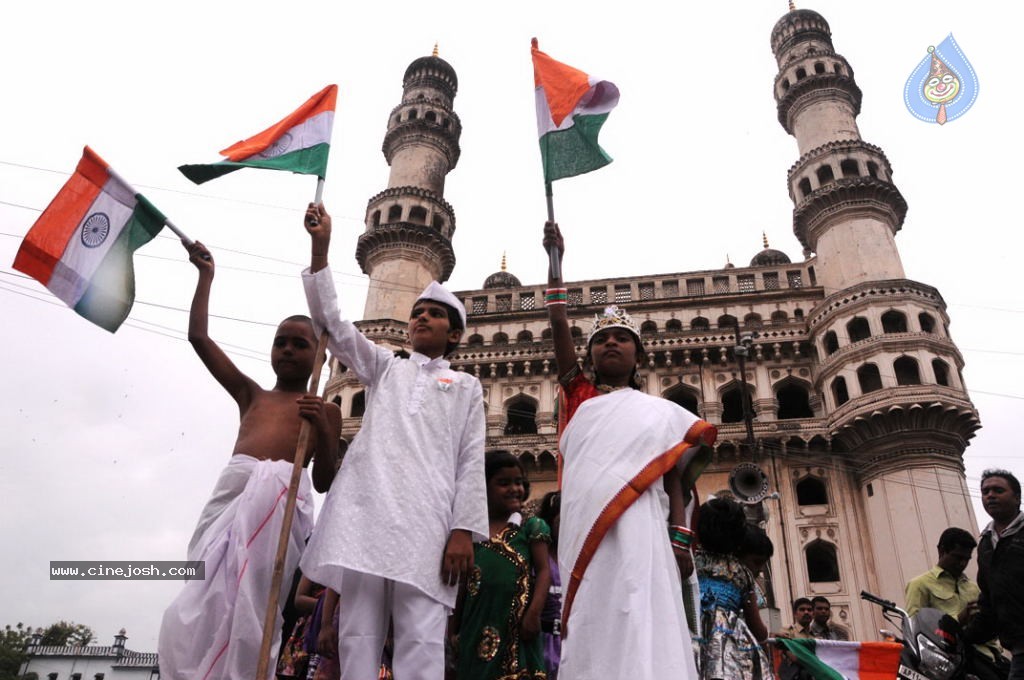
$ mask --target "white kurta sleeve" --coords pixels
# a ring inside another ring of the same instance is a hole
[[[329,335],[329,347],[335,357],[349,368],[363,384],[369,386],[374,384],[393,356],[390,351],[377,345],[366,338],[350,321],[341,319],[337,296],[329,266],[313,274],[309,269],[303,270],[302,277],[310,313],[318,336],[325,328]]]
[[[462,529],[472,532],[474,541],[482,541],[488,539],[488,524],[484,462],[485,420],[482,388],[478,380],[472,378],[467,416],[460,440],[456,463],[455,493],[453,507],[452,529]]]

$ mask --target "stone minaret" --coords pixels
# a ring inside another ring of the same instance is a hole
[[[981,425],[962,380],[963,358],[950,337],[945,302],[934,287],[906,279],[894,237],[903,224],[908,205],[892,181],[891,166],[880,148],[862,141],[856,122],[862,98],[849,62],[834,51],[828,22],[813,10],[791,9],[774,27],[770,40],[779,69],[774,88],[780,124],[797,140],[800,156],[789,172],[789,187],[794,206],[794,231],[807,250],[816,254],[811,276],[823,287],[824,297],[807,315],[808,335],[820,358],[813,384],[824,400],[835,470],[857,492],[849,509],[856,521],[838,529],[836,542],[848,544],[852,570],[829,594],[850,599],[855,621],[877,620],[877,608],[860,608],[855,591],[845,592],[853,582],[900,602],[907,580],[933,566],[939,534],[950,525],[972,530],[977,527],[964,474],[963,455],[968,441]],[[793,545],[801,545],[804,536],[792,535]]]
[[[779,123],[797,140],[800,157],[789,171],[789,191],[794,204],[794,230],[805,248],[817,253],[822,264],[816,278],[828,293],[865,281],[903,278],[904,273],[893,235],[901,228],[908,207],[892,181],[891,166],[880,148],[862,141],[856,122],[861,103],[861,94],[848,61],[834,51],[828,22],[814,11],[793,9],[776,24],[770,40],[779,68],[774,87]]]
[[[455,227],[454,210],[443,198],[445,176],[456,166],[460,153],[461,122],[452,108],[458,85],[455,70],[437,55],[436,46],[433,55],[417,59],[410,64],[404,75],[402,101],[390,114],[382,150],[391,168],[388,188],[369,200],[365,218],[366,232],[359,238],[356,254],[357,261],[370,280],[364,315],[365,320],[406,320],[416,297],[431,280],[445,281],[451,274],[455,261],[451,240]]]

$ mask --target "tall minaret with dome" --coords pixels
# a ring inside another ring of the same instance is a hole
[[[788,172],[795,235],[815,255],[813,270],[825,296],[808,314],[808,336],[819,354],[813,385],[824,398],[836,470],[847,469],[856,502],[863,510],[859,552],[864,573],[857,576],[886,598],[901,601],[906,581],[933,565],[930,556],[941,532],[951,525],[971,529],[977,526],[964,473],[963,455],[968,441],[981,424],[962,380],[963,358],[950,337],[945,302],[936,288],[906,278],[894,237],[903,225],[908,205],[894,183],[891,165],[880,148],[862,140],[856,122],[862,97],[849,62],[834,50],[829,24],[818,12],[792,8],[776,23],[770,38],[779,69],[774,86],[780,125],[796,139],[800,156]]]
[[[456,261],[451,241],[455,228],[455,215],[451,205],[443,199],[446,175],[457,165],[460,153],[461,122],[452,107],[458,87],[457,75],[451,65],[439,57],[435,46],[433,54],[413,60],[404,73],[402,101],[390,113],[382,149],[391,169],[387,188],[369,200],[365,217],[366,230],[357,243],[356,259],[370,280],[364,315],[365,320],[404,320],[419,294],[431,280],[446,281],[451,274]]]

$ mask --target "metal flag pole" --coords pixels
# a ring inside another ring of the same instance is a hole
[[[553,280],[561,280],[561,275],[557,244],[552,244],[549,248],[549,267],[550,275]],[[547,213],[547,218],[549,222],[555,222],[553,203],[552,183],[549,181],[545,182]]]

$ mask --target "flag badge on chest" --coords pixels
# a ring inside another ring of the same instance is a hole
[[[444,392],[449,391],[453,383],[454,382],[452,378],[438,378],[437,381],[438,389]]]

